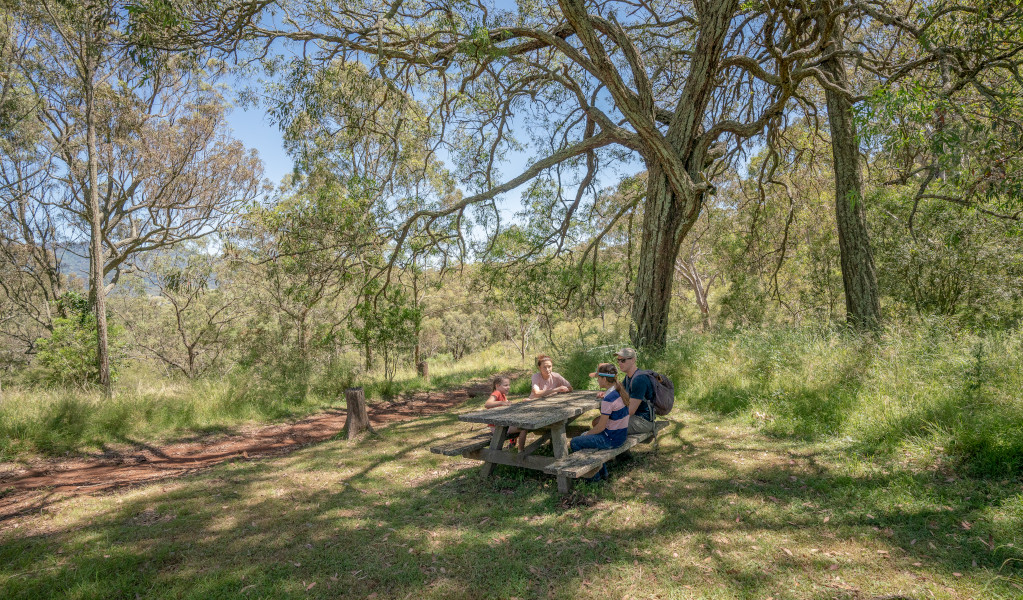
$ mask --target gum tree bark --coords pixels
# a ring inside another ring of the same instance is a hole
[[[696,189],[692,182],[702,182],[706,147],[698,144],[706,109],[710,101],[729,24],[738,7],[738,2],[717,2],[710,5],[701,26],[693,56],[693,65],[675,110],[675,115],[666,133],[668,159],[649,164],[647,198],[644,208],[643,239],[634,294],[632,341],[635,346],[659,348],[666,344],[671,295],[676,260],[683,240],[698,218],[704,199],[706,187]],[[684,182],[689,185],[672,185],[672,180]]]
[[[104,268],[105,262],[102,235],[103,214],[99,199],[98,164],[96,134],[95,76],[97,65],[95,32],[89,28],[83,35],[86,41],[81,48],[82,67],[81,76],[85,94],[85,106],[88,172],[88,212],[91,233],[90,240],[90,297],[94,306],[97,326],[97,357],[98,383],[103,387],[107,397],[111,395],[110,365],[106,311],[106,288],[104,278]]]
[[[821,68],[834,85],[825,87],[832,146],[835,181],[835,211],[846,305],[846,321],[857,330],[874,331],[880,326],[880,311],[878,287],[874,262],[869,239],[863,200],[859,150],[851,98],[845,90],[849,90],[849,82],[840,54],[842,47],[841,27],[835,26],[830,56],[822,63]]]

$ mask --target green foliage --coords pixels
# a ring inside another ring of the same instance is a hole
[[[812,440],[845,440],[863,454],[893,455],[901,453],[927,465],[937,464],[978,475],[996,477],[1020,475],[1023,464],[1023,446],[1019,425],[1023,416],[1023,405],[1016,392],[1023,384],[1018,365],[1023,355],[1023,331],[995,332],[983,336],[962,331],[946,320],[933,320],[913,327],[890,329],[878,343],[843,332],[804,328],[751,330],[705,336],[686,336],[657,357],[644,357],[641,365],[663,371],[674,379],[679,400],[696,409],[727,415],[743,415],[772,435]]]
[[[415,345],[422,320],[422,311],[420,307],[411,304],[409,295],[400,287],[389,287],[382,290],[379,295],[374,295],[371,290],[367,292],[366,298],[355,307],[350,325],[353,336],[363,345],[379,349],[384,358],[384,370],[388,381],[392,380],[396,372],[398,361],[409,353]]]
[[[477,25],[472,27],[470,34],[464,41],[458,43],[458,52],[472,58],[483,62],[494,59],[510,56],[508,49],[497,46],[494,43],[487,28],[482,26]],[[505,35],[509,38],[513,36],[506,32]]]
[[[978,212],[944,202],[924,201],[915,206],[911,197],[913,190],[898,189],[874,193],[869,200],[871,220],[874,224],[874,245],[881,289],[897,318],[904,318],[904,313],[950,317],[972,328],[1012,328],[1023,319],[1023,299],[1018,292],[1019,283],[1023,278],[1023,236],[1017,223],[992,219]],[[911,216],[914,224],[913,232],[907,229]]]
[[[556,357],[555,370],[567,379],[575,389],[597,389],[595,381],[589,379],[589,373],[593,372],[601,362],[614,362],[611,354],[618,346],[610,344],[586,349],[580,348],[563,356]]]
[[[96,361],[98,341],[96,327],[96,318],[85,295],[75,292],[67,292],[58,300],[58,311],[68,316],[55,318],[50,336],[37,340],[38,352],[35,361],[37,370],[33,377],[49,384],[82,386],[98,382],[99,377]],[[113,324],[108,328],[108,339],[111,350],[111,378],[116,379],[116,361],[120,353],[123,328]]]

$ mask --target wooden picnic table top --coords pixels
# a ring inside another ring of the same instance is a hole
[[[469,422],[492,424],[499,426],[517,427],[529,430],[541,429],[556,423],[569,420],[587,411],[599,408],[600,401],[593,390],[583,390],[558,394],[541,399],[513,401],[510,406],[471,412],[460,415],[459,420]]]

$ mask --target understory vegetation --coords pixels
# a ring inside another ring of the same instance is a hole
[[[961,331],[939,319],[910,328],[890,329],[878,341],[837,330],[769,328],[682,336],[659,355],[644,358],[643,364],[674,379],[679,404],[695,411],[741,418],[769,435],[818,443],[837,442],[864,456],[896,457],[924,469],[940,469],[993,478],[1019,477],[1023,470],[1023,380],[1023,335],[1019,330],[979,334]],[[30,388],[9,393],[0,410],[0,458],[7,460],[42,455],[88,452],[134,439],[164,439],[197,433],[228,431],[239,424],[295,418],[329,407],[344,407],[344,388],[361,385],[371,402],[424,391],[457,388],[473,378],[483,382],[496,371],[513,374],[513,393],[528,394],[529,369],[500,344],[459,361],[432,363],[429,382],[408,369],[391,379],[358,373],[344,361],[317,370],[307,367],[265,371],[241,370],[216,379],[153,378],[145,373],[127,374],[116,397],[106,401],[98,391]],[[579,388],[594,387],[587,374],[613,351],[614,343],[571,350],[556,358],[556,368]]]

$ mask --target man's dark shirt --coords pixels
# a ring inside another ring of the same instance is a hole
[[[631,399],[639,398],[645,400],[637,408],[635,415],[646,419],[650,421],[654,421],[655,417],[652,404],[655,394],[653,383],[648,375],[640,374],[639,376],[633,377],[626,377],[623,382],[625,388],[628,392]]]

